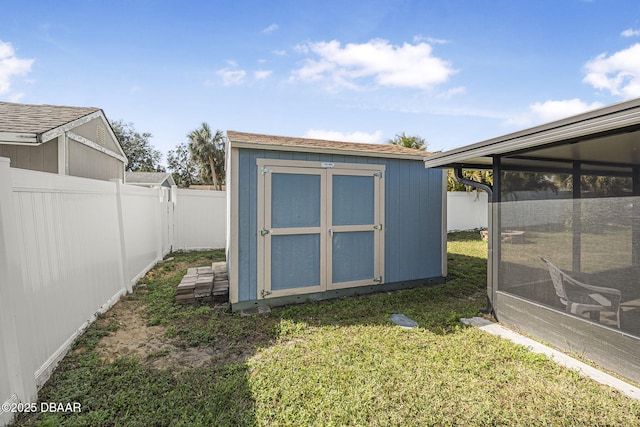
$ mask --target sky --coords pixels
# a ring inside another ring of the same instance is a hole
[[[213,129],[381,144],[401,133],[425,138],[429,151],[444,151],[640,96],[640,3],[636,0],[320,0],[229,1],[213,0],[0,0],[0,101],[102,108],[108,119],[132,123],[137,131],[152,133],[151,144],[163,154],[188,140],[186,135],[206,121]]]

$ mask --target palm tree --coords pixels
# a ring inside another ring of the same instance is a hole
[[[204,121],[200,128],[193,131],[187,135],[189,139],[189,149],[192,157],[200,166],[203,174],[208,173],[209,176],[202,176],[203,180],[209,181],[209,177],[213,185],[219,190],[221,189],[221,183],[224,178],[225,168],[225,159],[224,136],[222,131],[218,130],[213,134],[209,125]]]
[[[464,178],[483,183],[489,185],[493,185],[493,172],[490,170],[463,170],[462,174]],[[447,177],[447,191],[472,191],[472,187],[459,183],[455,177],[453,169],[449,169]]]
[[[397,145],[409,148],[420,150],[426,150],[427,146],[427,142],[422,138],[418,136],[407,136],[403,131],[401,134],[397,134],[393,139],[386,140],[388,144]]]

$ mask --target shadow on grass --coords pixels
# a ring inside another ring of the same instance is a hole
[[[480,309],[486,305],[486,259],[456,254],[448,254],[449,273],[446,284],[425,286],[412,289],[359,296],[273,308],[272,316],[312,326],[352,326],[356,325],[385,326],[393,325],[389,317],[394,313],[401,313],[416,321],[421,328],[425,328],[437,334],[444,334],[454,331],[460,326],[459,319],[463,317],[471,317],[477,315]]]

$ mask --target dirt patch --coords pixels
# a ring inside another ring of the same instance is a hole
[[[220,352],[213,348],[197,347],[185,347],[179,340],[166,337],[167,329],[162,326],[147,326],[139,301],[122,300],[115,305],[102,317],[96,322],[108,330],[116,330],[101,339],[96,348],[96,352],[101,355],[101,362],[106,363],[111,363],[119,357],[130,356],[138,358],[143,364],[156,369],[163,369],[168,368],[179,371],[207,366],[216,362],[220,357]]]

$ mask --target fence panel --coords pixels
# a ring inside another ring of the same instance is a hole
[[[161,201],[162,190],[155,188],[148,188],[125,184],[120,186],[123,223],[123,233],[126,249],[126,254],[129,279],[132,285],[149,270],[162,256]]]
[[[447,231],[469,230],[488,227],[488,193],[472,191],[473,192],[447,192]]]
[[[226,240],[226,193],[222,191],[213,191],[178,189],[175,208],[176,234],[175,248],[182,250],[192,250],[216,248],[224,248]]]
[[[22,292],[28,304],[20,308],[20,316],[28,318],[16,324],[18,334],[30,337],[20,349],[24,369],[28,369],[35,376],[37,385],[42,384],[78,334],[104,305],[119,298],[124,291],[122,276],[122,258],[120,252],[120,237],[115,187],[113,183],[12,169],[13,199],[17,229],[19,237],[16,249],[20,254],[23,284],[14,284],[16,292]]]

